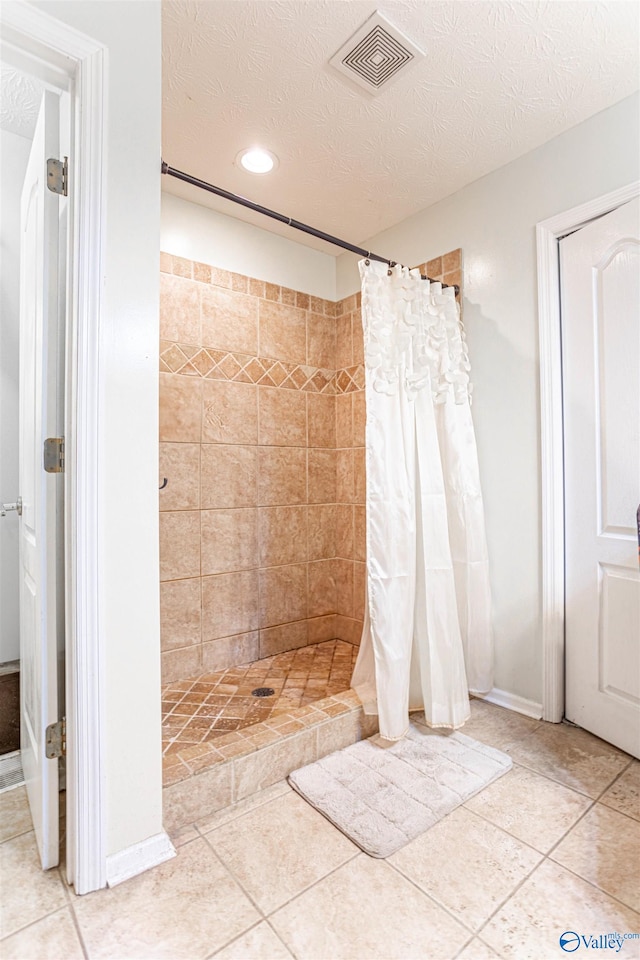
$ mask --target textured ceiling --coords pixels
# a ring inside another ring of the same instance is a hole
[[[3,66],[0,73],[0,128],[32,140],[34,133],[44,86],[39,80],[11,67]]]
[[[163,4],[163,157],[170,165],[357,244],[526,152],[638,89],[639,5],[634,2],[429,2],[425,0],[304,0],[298,3],[275,0],[170,0]],[[329,67],[328,60],[377,8],[427,53],[374,100]],[[163,189],[334,253],[340,253],[259,215],[164,177]],[[233,164],[240,149],[259,144],[278,154],[280,166],[269,176],[252,176]]]

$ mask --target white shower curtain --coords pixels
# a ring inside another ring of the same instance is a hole
[[[456,729],[470,717],[468,692],[485,693],[492,689],[493,651],[487,553],[475,437],[470,411],[469,361],[453,289],[421,279],[419,271],[377,262],[360,261],[366,378],[367,560],[367,599],[362,640],[352,682],[367,712],[378,712],[381,736],[391,740],[402,739],[408,728],[408,711],[424,709],[428,725]]]

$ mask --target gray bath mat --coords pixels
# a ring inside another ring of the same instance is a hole
[[[462,803],[508,771],[512,765],[511,757],[458,732],[445,733],[412,724],[405,738],[389,746],[379,747],[377,737],[361,741],[295,771],[289,777],[289,782],[296,791],[369,855],[384,859],[428,829]]]

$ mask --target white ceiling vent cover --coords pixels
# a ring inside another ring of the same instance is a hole
[[[380,13],[376,11],[329,61],[330,65],[371,94],[377,95],[395,79],[401,71],[409,65],[424,57],[424,53]]]

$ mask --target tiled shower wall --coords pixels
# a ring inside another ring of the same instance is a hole
[[[160,477],[169,481],[160,493],[162,659],[164,681],[187,677],[335,637],[336,584],[334,576],[336,477],[335,422],[335,304],[263,282],[163,254],[161,265]]]
[[[160,477],[168,480],[160,495],[162,663],[165,683],[333,638],[359,644],[364,606],[365,562],[365,421],[363,344],[359,293],[336,303],[162,253],[161,268]],[[421,266],[432,278],[461,284],[460,250]]]

